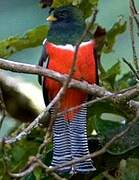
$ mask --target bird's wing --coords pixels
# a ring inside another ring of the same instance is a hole
[[[44,67],[45,69],[48,65],[48,56],[47,52],[46,47],[47,40],[44,40],[43,45],[42,54],[41,52],[41,57],[40,57],[38,65]],[[42,85],[42,76],[39,75],[38,78],[39,84]]]
[[[48,40],[44,40],[43,45],[42,53],[40,58],[39,61],[38,65],[43,67],[46,68],[48,67],[49,57],[47,53],[46,45],[47,41]],[[43,91],[44,103],[45,101],[46,107],[49,103],[48,93],[47,90],[44,85],[44,77],[41,77],[43,76],[38,75],[38,80],[40,85],[42,85]]]

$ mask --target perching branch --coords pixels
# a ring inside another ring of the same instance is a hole
[[[56,80],[62,84],[66,81],[68,75],[66,74],[64,75],[59,73],[52,70],[46,69],[39,66],[33,65],[22,63],[15,62],[9,61],[5,59],[0,58],[0,68],[5,70],[9,70],[10,71],[19,73],[34,74],[43,76],[47,76],[48,77]],[[86,82],[85,81],[83,82],[76,80],[74,80],[72,79],[68,87],[73,87],[84,91],[88,93],[89,94],[93,94],[99,97],[101,97],[105,95],[109,94],[109,92],[105,90],[105,89],[94,84],[94,85],[89,84]]]
[[[54,172],[47,173],[47,172],[49,169],[49,167],[45,165],[42,161],[37,158],[34,157],[30,163],[29,167],[22,172],[17,173],[13,173],[9,172],[7,173],[12,177],[16,178],[23,177],[29,174],[34,171],[35,168],[40,167],[45,170],[46,174],[51,176],[52,177],[56,180],[66,180],[66,178],[63,178],[59,176],[59,175]]]
[[[37,66],[26,64],[21,63],[17,63],[9,61],[2,59],[0,59],[0,68],[2,68],[6,70],[9,70],[14,72],[23,73],[27,73],[40,75],[49,77],[58,81],[62,84],[66,81],[67,77],[67,75],[64,75],[54,71]],[[87,82],[83,82],[76,80],[72,79],[70,83],[69,82],[69,87],[73,87],[84,91],[89,94],[93,95],[95,97],[102,97],[112,95],[112,93],[106,90],[105,89],[94,84],[95,85],[88,84]],[[137,96],[138,94],[138,86],[132,89],[134,89],[134,93],[130,91],[130,93],[132,96],[132,98]],[[116,95],[113,99],[113,103],[117,102],[118,101],[123,97],[118,95],[116,99]],[[127,96],[131,99],[128,93],[127,92]],[[120,92],[121,94],[123,93],[121,92]],[[129,108],[130,110],[130,107]]]

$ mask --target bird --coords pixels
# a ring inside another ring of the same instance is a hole
[[[86,28],[85,21],[83,17],[83,12],[78,8],[72,5],[67,5],[56,8],[52,8],[49,13],[47,20],[50,26],[47,36],[43,43],[42,52],[39,62],[39,66],[53,70],[62,74],[68,74],[71,68],[75,51],[76,44],[82,35]],[[87,101],[89,96],[86,92],[73,88],[68,88],[63,97],[60,101],[59,110],[60,112],[67,111],[67,113],[57,117],[53,125],[53,155],[51,165],[50,167],[55,167],[63,163],[65,163],[74,159],[75,160],[89,154],[87,138],[87,107],[80,107],[77,109],[70,112],[66,110],[78,106]],[[80,45],[77,53],[77,57],[76,62],[75,71],[72,77],[73,78],[80,81],[86,81],[91,84],[97,84],[98,78],[97,66],[97,62],[95,56],[95,42],[93,39],[92,34],[88,33]],[[62,86],[60,83],[53,79],[44,76],[44,77],[39,76],[38,78],[39,82],[42,86],[44,101],[47,106],[52,100],[56,95]],[[75,164],[60,168],[57,171],[60,173],[67,173],[71,174],[78,173],[89,173],[96,170],[91,159],[91,157],[81,162]],[[53,107],[50,112],[52,115],[54,112],[56,107]]]

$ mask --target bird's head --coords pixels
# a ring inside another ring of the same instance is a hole
[[[49,15],[49,16],[47,19],[48,22],[51,22],[51,25],[48,33],[47,36],[48,41],[52,42],[56,44],[70,44],[75,45],[83,33],[85,29],[85,22],[84,20],[82,11],[76,7],[71,5],[67,5],[69,6],[63,6],[55,9],[51,9]]]
[[[49,14],[49,18],[48,16],[47,21],[54,23],[83,23],[84,21],[82,12],[77,8],[75,6],[71,6],[67,5],[69,6],[63,6],[56,9],[51,9]]]

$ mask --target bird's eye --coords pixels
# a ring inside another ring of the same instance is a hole
[[[66,18],[68,16],[67,12],[63,11],[58,13],[60,14],[58,16],[61,18]]]

